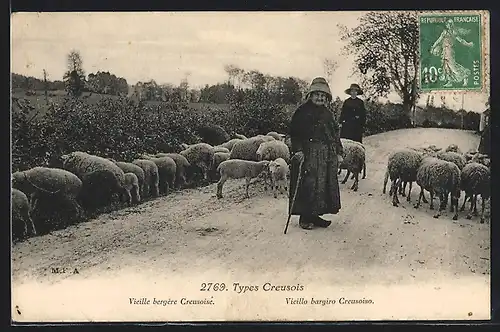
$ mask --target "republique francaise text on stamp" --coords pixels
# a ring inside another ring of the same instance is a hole
[[[480,12],[464,13],[421,13],[418,20],[419,28],[420,88],[422,92],[439,91],[466,91],[483,90],[485,83],[483,51],[483,35],[482,22],[484,18]]]

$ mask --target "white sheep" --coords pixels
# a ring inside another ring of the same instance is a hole
[[[145,185],[145,173],[143,169],[139,166],[132,163],[126,162],[122,162],[114,161],[117,166],[121,168],[124,173],[134,173],[136,176],[138,180],[139,187],[139,191],[140,195],[144,195],[144,194],[143,190]]]
[[[190,166],[190,164],[187,159],[183,156],[177,153],[158,153],[154,156],[158,158],[165,157],[169,157],[173,159],[176,165],[175,184],[175,188],[177,188],[178,189],[186,184],[186,174],[187,170]]]
[[[283,189],[286,193],[288,190],[287,185],[287,181],[290,173],[289,167],[286,161],[282,158],[277,158],[276,160],[270,161],[269,166],[269,170],[271,179],[272,187],[274,191],[274,198],[277,198],[277,192]]]
[[[159,196],[159,173],[157,165],[152,161],[148,159],[137,159],[132,162],[132,164],[139,166],[144,172],[145,179],[143,185],[142,196],[144,197],[148,196],[157,197]]]
[[[391,180],[391,185],[389,193],[392,197],[392,202],[395,207],[399,205],[398,193],[405,197],[405,192],[407,183],[410,183],[407,199],[409,203],[411,200],[411,193],[413,182],[416,181],[417,172],[424,157],[431,155],[433,156],[437,153],[433,150],[429,150],[426,148],[411,148],[407,147],[392,152],[388,158],[387,168],[385,174],[383,188],[384,195],[386,191],[386,187],[389,177]],[[425,203],[429,203],[423,194],[422,199]]]
[[[342,162],[338,166],[339,169],[345,169],[348,171],[345,177],[341,183],[345,184],[351,171],[354,175],[354,181],[351,187],[352,190],[357,191],[359,184],[359,174],[365,167],[365,149],[360,143],[345,139],[341,139],[342,144],[345,156]]]
[[[438,158],[442,160],[449,161],[454,163],[458,166],[461,171],[465,165],[467,161],[464,155],[458,152],[455,152],[450,150],[450,151],[441,152],[437,154],[437,158]]]
[[[176,176],[176,169],[177,167],[175,161],[170,157],[161,157],[159,158],[155,157],[148,160],[155,163],[158,169],[159,183],[159,193],[167,195],[169,192],[169,188],[174,188],[175,184]]]
[[[226,153],[230,153],[230,150],[228,148],[218,145],[220,146],[215,146],[214,149],[214,153],[221,152]]]
[[[272,131],[268,133],[265,135],[273,137],[275,140],[284,141],[285,136],[284,134],[280,134],[276,132]]]
[[[479,153],[477,150],[478,149],[470,149],[470,150],[465,153],[464,152],[464,156],[466,160],[466,162],[467,162],[471,161],[474,156]]]
[[[126,197],[125,197],[128,204],[130,206],[134,203],[139,203],[141,199],[140,192],[139,187],[140,189],[138,177],[135,173],[125,173],[124,176],[124,185]]]
[[[280,158],[284,159],[288,163],[290,160],[290,152],[288,146],[282,141],[274,140],[272,141],[264,142],[260,144],[256,152],[257,161],[266,160],[271,161]]]
[[[345,142],[351,144],[358,144],[364,149],[365,149],[364,145],[361,143],[353,140],[342,138],[341,137],[341,142]],[[366,159],[363,165],[363,174],[362,179],[365,179],[366,177]],[[345,179],[346,181],[347,179],[351,173],[347,168],[347,170],[347,171]],[[339,167],[338,172],[339,176],[340,175],[343,168]],[[355,175],[353,172],[351,178],[352,179],[356,178],[355,177]]]
[[[208,144],[204,143],[197,143],[178,153],[186,158],[190,165],[189,169],[190,173],[189,180],[192,180],[195,170],[197,169],[201,171],[203,175],[203,178],[206,182],[208,179],[208,173],[213,162],[214,154],[214,150],[212,146]]]
[[[246,138],[246,137],[244,138],[234,138],[226,142],[219,145],[221,147],[227,148],[230,152],[231,151],[236,142],[242,141],[248,138]]]
[[[244,135],[236,133],[235,135],[234,135],[236,139],[246,139],[248,138]]]
[[[214,155],[213,163],[211,167],[210,175],[210,179],[213,180],[218,180],[219,176],[217,169],[220,164],[221,163],[229,159],[230,153],[220,152],[216,152]]]
[[[418,201],[414,208],[419,208],[421,199],[425,190],[429,191],[430,195],[430,209],[433,209],[433,199],[435,194],[439,197],[440,203],[437,213],[433,216],[437,219],[440,215],[440,212],[445,209],[445,203],[447,200],[448,194],[451,194],[451,211],[455,212],[452,220],[458,220],[458,201],[460,197],[460,182],[461,172],[457,165],[453,163],[433,157],[424,157],[417,171],[417,176],[416,181],[421,189]]]
[[[460,210],[464,211],[466,202],[469,197],[470,201],[470,210],[467,216],[467,219],[471,219],[472,215],[477,215],[477,208],[476,204],[478,195],[480,195],[482,202],[480,223],[484,223],[485,207],[486,201],[490,198],[491,194],[490,169],[484,165],[476,162],[472,162],[465,165],[461,173],[461,184],[460,182],[461,189],[465,191],[465,198],[462,206]]]
[[[12,188],[11,197],[11,205],[12,235],[13,239],[21,239],[27,236],[32,235],[36,235],[36,228],[30,215],[30,207],[28,198],[25,193],[17,189]],[[31,230],[28,229],[31,227]]]
[[[445,152],[453,152],[461,154],[463,154],[458,146],[459,145],[454,144],[450,144],[445,150]]]
[[[268,160],[258,162],[254,161],[243,160],[235,159],[231,159],[222,162],[218,167],[217,170],[219,173],[221,178],[217,184],[217,198],[222,198],[222,191],[224,183],[229,179],[240,179],[245,178],[246,182],[245,196],[249,198],[248,190],[250,183],[251,179],[258,177],[261,173],[268,170],[269,162]]]
[[[64,169],[77,175],[83,182],[82,194],[87,203],[91,203],[94,207],[107,205],[111,203],[111,199],[114,194],[122,195],[124,192],[123,183],[124,185],[124,174],[123,170],[110,160],[99,156],[89,154],[84,152],[76,151],[62,156],[63,164]],[[106,182],[99,186],[97,183],[101,179]],[[88,181],[87,185],[84,181]]]
[[[256,153],[260,145],[261,144],[268,141],[275,140],[270,136],[259,135],[243,140],[237,141],[232,148],[230,154],[230,159],[236,159],[254,161],[258,161]]]
[[[487,167],[490,167],[491,160],[489,156],[485,154],[477,153],[468,161],[470,162],[474,162],[482,164]]]
[[[36,212],[41,208],[40,203],[40,199],[47,197],[53,204],[57,204],[55,200],[59,200],[61,203],[68,202],[73,217],[77,217],[81,215],[82,210],[78,200],[80,194],[83,187],[83,181],[75,174],[66,170],[57,168],[39,167],[35,167],[25,171],[19,171],[12,174],[12,187],[21,191],[30,198],[30,208],[31,212]]]

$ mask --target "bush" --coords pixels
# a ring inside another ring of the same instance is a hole
[[[141,153],[179,152],[181,143],[194,144],[202,141],[200,134],[201,123],[206,128],[217,128],[217,142],[237,132],[250,136],[274,131],[283,132],[287,130],[290,119],[283,106],[271,104],[262,93],[248,93],[245,99],[231,104],[229,108],[207,107],[199,110],[175,103],[160,103],[153,107],[124,98],[103,98],[93,105],[79,99],[65,98],[60,105],[51,106],[44,117],[30,121],[28,117],[29,109],[14,110],[12,115],[13,159],[13,171],[28,169],[37,166],[55,166],[61,155],[74,151],[83,151],[103,157],[126,161],[131,161]],[[210,144],[220,144],[212,140]]]
[[[204,140],[213,145],[217,145],[222,140],[237,133],[243,134],[248,137],[273,131],[287,133],[294,108],[274,103],[268,91],[255,89],[242,91],[229,97],[229,107],[207,106],[200,109],[191,108],[184,104],[172,102],[160,102],[152,106],[125,98],[103,98],[92,104],[80,99],[65,98],[59,105],[52,105],[44,116],[30,121],[28,115],[29,111],[21,108],[12,112],[13,163],[13,171],[23,170],[38,166],[61,167],[57,162],[61,155],[74,151],[83,151],[103,157],[123,161],[132,161],[141,153],[179,152],[181,143],[194,144]],[[366,101],[367,117],[365,136],[392,130],[409,127],[411,123],[400,104],[382,104]],[[338,114],[341,103],[337,102],[332,105],[332,111]]]
[[[409,115],[404,112],[401,104],[381,104],[373,102],[366,102],[365,106],[367,110],[365,130],[364,136],[372,135],[392,130],[412,127]]]

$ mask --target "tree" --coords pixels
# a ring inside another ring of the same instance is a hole
[[[337,60],[325,58],[323,61],[323,65],[326,77],[329,84],[333,83],[331,81],[333,74],[337,68],[338,66]]]
[[[341,30],[341,39],[348,42],[344,50],[356,56],[355,65],[358,71],[363,75],[362,84],[367,92],[379,96],[386,97],[393,87],[403,101],[403,110],[408,116],[418,97],[417,84],[418,58],[418,22],[416,13],[408,12],[369,12],[361,18],[359,26],[350,30],[343,26],[338,26]]]
[[[224,69],[228,75],[228,82],[229,84],[234,86],[234,84],[235,78],[239,77],[241,74],[241,69],[240,69],[236,66],[232,64],[229,64],[224,66]]]
[[[46,70],[44,68],[43,70],[43,74],[44,90],[45,99],[47,106],[48,104],[48,86],[47,77],[48,75]]]
[[[68,71],[64,75],[65,88],[68,94],[73,97],[80,97],[83,91],[85,84],[85,74],[82,67],[82,59],[80,53],[76,50],[72,50],[67,57],[67,61]]]

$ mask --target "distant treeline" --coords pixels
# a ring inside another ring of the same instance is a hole
[[[99,72],[95,73],[90,73],[85,80],[83,91],[109,95],[126,96],[130,90],[126,79],[114,75],[108,72]],[[12,89],[21,89],[25,90],[27,95],[33,94],[33,91],[48,91],[65,90],[66,87],[64,81],[57,80],[53,81],[47,79],[46,81],[38,78],[12,73]]]

